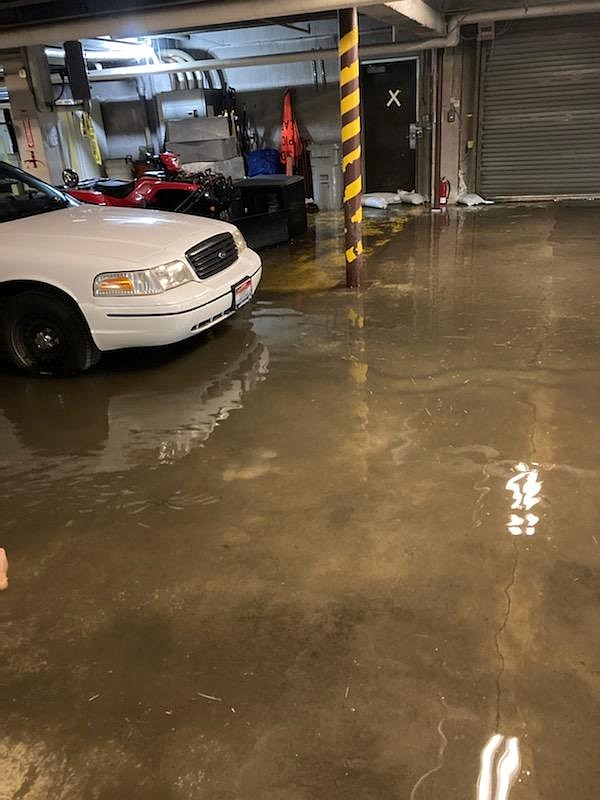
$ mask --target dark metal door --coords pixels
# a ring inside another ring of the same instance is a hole
[[[414,143],[409,136],[409,126],[416,121],[416,102],[417,60],[406,60],[367,64],[362,67],[361,83],[363,110],[363,121],[365,148],[366,192],[410,190],[415,189],[415,154]]]

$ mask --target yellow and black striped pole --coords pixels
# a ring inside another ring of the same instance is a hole
[[[360,74],[358,45],[359,37],[358,14],[356,8],[339,9],[338,16],[339,22],[340,93],[341,97],[343,175],[344,181],[345,249],[347,287],[360,287],[362,280],[363,263],[362,222],[362,190]]]

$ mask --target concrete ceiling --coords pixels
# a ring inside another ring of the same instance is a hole
[[[214,0],[87,0],[83,2],[79,0],[0,0],[0,31],[9,29],[70,20],[113,16],[119,14],[129,15],[142,14],[147,11],[172,7],[174,11],[185,6],[198,8],[198,20],[201,27],[202,5],[214,5]],[[431,20],[438,10],[442,14],[459,11],[539,5],[547,0],[499,0],[424,0],[392,0],[384,3],[371,2],[371,14],[389,22],[395,18],[397,24],[411,25],[414,18],[422,20],[427,18],[428,12]],[[305,17],[309,5],[319,5],[289,0],[280,0],[278,16],[283,13],[292,17]],[[252,9],[253,19],[260,19],[262,15],[255,10],[262,4],[237,0],[233,3],[225,1],[223,5],[237,5],[239,9],[239,19],[246,21],[251,18],[244,15],[244,5]],[[264,2],[265,11],[270,3]],[[365,6],[363,0],[356,5]],[[416,30],[421,26],[417,20]]]
[[[236,26],[263,22],[291,23],[311,17],[327,15],[335,16],[339,7],[339,0],[86,0],[85,4],[77,0],[0,0],[0,50],[12,45],[57,44],[68,39],[80,39],[108,35],[118,38],[132,37],[189,30],[229,29]],[[371,0],[351,0],[361,13],[369,10],[381,12],[380,20],[388,14],[387,25],[394,24],[410,38],[419,33],[439,35],[445,31],[444,17],[423,0],[393,0],[376,4]]]
[[[88,38],[107,34],[115,37],[136,36],[185,30],[204,30],[216,27],[225,29],[252,22],[275,20],[279,22],[303,20],[313,14],[334,15],[340,3],[333,0],[85,0],[0,0],[0,50],[20,45],[60,43],[67,38]],[[391,0],[377,3],[372,0],[352,0],[361,12],[390,25],[396,26],[399,39],[438,36],[443,32],[445,16],[449,14],[490,9],[531,7],[542,4],[547,0],[425,0]],[[570,0],[558,0],[566,5]]]
[[[181,5],[182,0],[129,0],[88,0],[84,3],[74,0],[13,0],[0,0],[0,29],[14,27],[77,19],[121,13],[127,14],[139,12],[149,9]],[[200,5],[205,0],[195,0]]]
[[[416,34],[421,33],[443,35],[446,30],[445,17],[444,13],[438,11],[423,0],[390,0],[390,1],[369,6],[364,9],[364,13],[389,25],[401,26]]]
[[[550,0],[439,0],[427,0],[428,4],[435,9],[445,13],[452,13],[484,11],[495,9],[517,8],[532,7],[547,4]],[[551,0],[561,4],[568,4],[572,0]]]

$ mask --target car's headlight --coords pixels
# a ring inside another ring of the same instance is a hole
[[[118,296],[157,295],[188,282],[194,280],[194,274],[190,266],[182,261],[177,260],[150,269],[142,270],[104,273],[97,276],[94,281],[93,290],[94,295],[99,297]]]
[[[232,233],[238,252],[241,252],[247,248],[247,244],[241,232],[236,228]]]

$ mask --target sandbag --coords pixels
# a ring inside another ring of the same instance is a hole
[[[386,202],[389,205],[402,203],[401,192],[392,193],[394,192],[378,192],[376,196],[383,198]]]
[[[402,204],[421,205],[425,202],[425,198],[420,194],[416,192],[411,192],[400,190],[396,193],[390,192],[381,192],[364,194],[362,202],[363,206],[384,209],[393,204]]]
[[[388,207],[388,203],[386,199],[379,193],[374,193],[370,194],[362,194],[362,205],[366,207],[381,209],[385,209]]]
[[[458,204],[469,206],[472,206],[484,204],[494,204],[494,201],[490,200],[486,200],[476,193],[472,193],[464,192],[458,196],[457,201]]]
[[[420,194],[416,192],[401,191],[397,193],[400,199],[399,202],[406,204],[417,205],[421,205],[425,203],[425,198]]]

